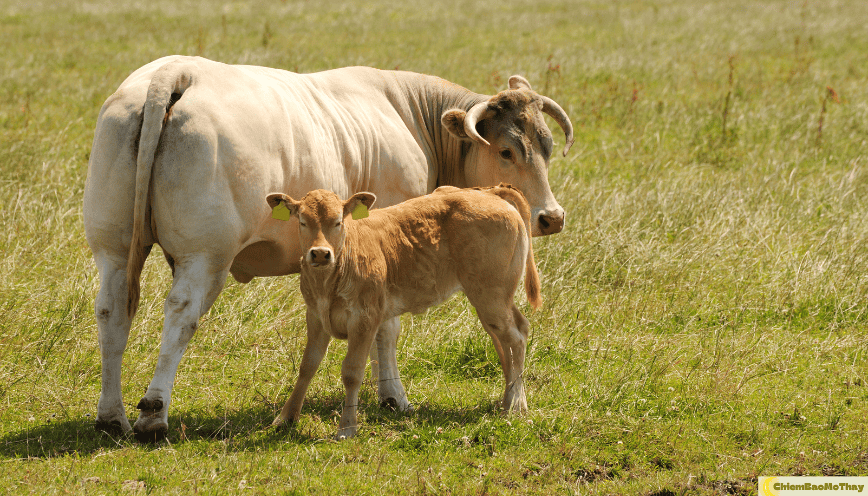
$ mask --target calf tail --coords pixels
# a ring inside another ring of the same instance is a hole
[[[151,177],[155,154],[165,122],[170,114],[171,108],[191,84],[191,76],[184,71],[185,67],[170,62],[156,71],[150,84],[143,110],[143,120],[140,134],[136,170],[135,191],[132,236],[127,265],[127,281],[128,291],[127,312],[130,318],[136,313],[140,297],[140,279],[145,260],[151,247],[144,247],[144,232]]]
[[[535,262],[532,243],[532,232],[530,224],[530,208],[524,195],[516,188],[508,184],[502,183],[499,186],[488,189],[489,192],[500,197],[514,206],[519,213],[524,224],[528,243],[527,257],[525,267],[525,276],[524,280],[526,293],[528,301],[532,308],[537,309],[542,305],[541,286],[539,275]]]

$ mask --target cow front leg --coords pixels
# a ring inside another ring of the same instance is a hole
[[[95,310],[101,359],[101,391],[98,406],[95,429],[115,434],[126,433],[132,429],[126,415],[122,397],[121,378],[122,359],[129,337],[131,322],[127,312],[127,298],[126,256],[120,255],[113,256],[104,252],[96,252],[95,259],[100,278],[100,289],[95,302]]]
[[[376,338],[376,346],[378,362],[377,374],[374,374],[374,369],[372,361],[372,379],[377,380],[379,402],[381,406],[400,411],[411,411],[412,407],[407,398],[405,390],[400,378],[397,364],[396,353],[397,342],[400,332],[400,317],[394,317],[383,322],[379,327]]]
[[[163,439],[168,431],[168,409],[171,399],[171,393],[178,366],[189,342],[197,329],[199,318],[208,311],[222,289],[228,274],[228,268],[216,268],[204,257],[198,257],[180,262],[176,261],[172,288],[164,305],[165,316],[159,356],[155,372],[147,391],[136,407],[141,411],[133,427],[137,440],[144,442],[154,442]]]

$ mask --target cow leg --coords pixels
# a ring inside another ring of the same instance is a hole
[[[502,408],[519,413],[524,413],[527,409],[527,404],[523,381],[523,372],[527,341],[529,333],[529,323],[511,300],[506,309],[502,306],[498,309],[493,308],[489,305],[475,307],[481,322],[486,331],[491,335],[496,347],[498,341],[502,348],[501,364],[503,369],[505,384],[505,390],[502,402]]]
[[[284,405],[279,416],[274,419],[272,426],[278,427],[298,421],[305,396],[311,381],[319,367],[329,345],[331,337],[324,329],[318,317],[312,313],[312,310],[308,309],[307,314],[307,341],[299,371],[299,375],[289,399]]]
[[[342,379],[345,389],[345,399],[336,439],[354,437],[358,431],[357,416],[357,410],[360,390],[363,379],[368,353],[378,332],[376,326],[371,326],[363,322],[359,326],[348,325],[348,347],[347,354],[342,364]]]
[[[100,278],[100,289],[95,302],[95,309],[101,358],[101,393],[99,398],[95,429],[113,433],[128,432],[132,429],[126,415],[122,397],[121,380],[122,357],[128,341],[131,324],[127,311],[127,295],[126,256],[118,254],[109,254],[104,251],[95,251],[95,259]]]
[[[375,376],[374,366],[372,361],[372,379],[376,380],[378,387],[378,395],[381,406],[400,411],[412,410],[412,407],[408,401],[404,387],[399,376],[396,355],[397,342],[400,332],[400,317],[394,317],[383,322],[379,327],[376,338],[376,353],[378,361],[378,369]],[[373,359],[374,354],[373,349],[371,353]]]
[[[168,431],[168,409],[171,399],[171,393],[178,366],[189,342],[197,328],[199,318],[208,311],[225,284],[228,273],[228,267],[217,267],[204,256],[175,259],[173,284],[164,306],[165,317],[161,341],[160,352],[154,376],[146,393],[137,406],[140,411],[139,417],[133,427],[137,440],[151,442],[164,438]]]

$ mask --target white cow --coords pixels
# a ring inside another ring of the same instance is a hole
[[[258,276],[276,276],[299,272],[301,253],[296,222],[275,221],[261,198],[276,190],[299,198],[316,188],[326,188],[345,198],[359,191],[373,191],[382,207],[425,194],[442,185],[487,186],[507,181],[523,191],[531,207],[533,235],[561,232],[565,214],[551,193],[547,178],[553,139],[542,114],[550,114],[566,133],[565,155],[573,140],[572,126],[564,110],[550,99],[534,92],[524,77],[511,76],[508,89],[494,96],[480,95],[438,78],[414,73],[355,67],[302,75],[263,67],[227,65],[196,57],[170,56],[155,61],[132,73],[103,105],[97,122],[84,197],[85,232],[101,278],[95,308],[102,361],[102,387],[96,423],[98,430],[130,431],[121,393],[121,362],[138,302],[141,269],[153,243],[159,243],[173,272],[173,284],[164,306],[165,317],[159,356],[153,378],[137,408],[141,411],[133,429],[140,440],[156,440],[166,436],[171,393],[178,365],[202,315],[211,307],[230,274],[243,284]],[[379,360],[379,401],[402,410],[410,407],[398,374],[395,348],[401,325],[397,317],[380,326],[372,356]]]

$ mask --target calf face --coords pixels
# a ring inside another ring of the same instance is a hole
[[[299,239],[303,255],[302,264],[317,269],[333,269],[344,245],[345,235],[345,221],[360,204],[370,209],[376,199],[375,195],[365,192],[357,193],[344,202],[333,192],[322,190],[315,190],[306,195],[302,200],[297,201],[285,194],[275,193],[267,196],[267,202],[273,209],[282,203],[289,211],[291,217],[297,217],[299,224]]]

